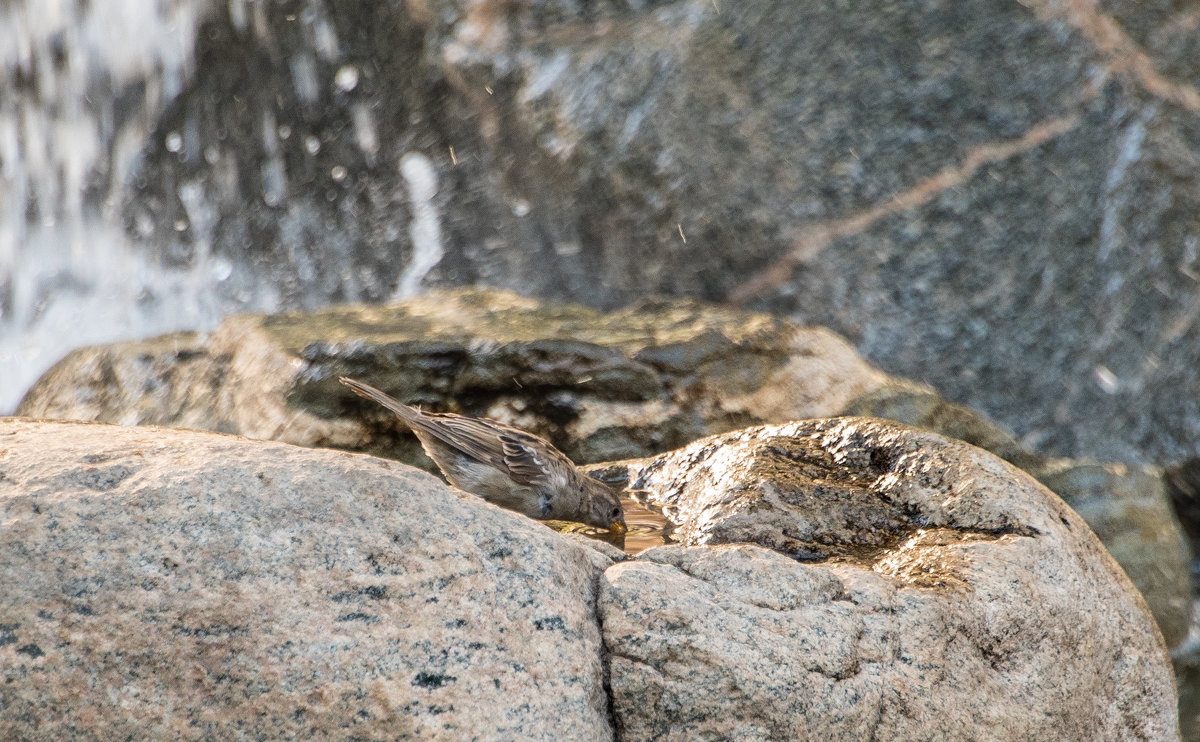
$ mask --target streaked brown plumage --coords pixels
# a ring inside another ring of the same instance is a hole
[[[343,377],[339,380],[361,396],[375,401],[392,411],[414,432],[429,457],[435,462],[452,485],[533,518],[575,521],[621,533],[625,531],[623,511],[616,494],[607,486],[581,472],[569,459],[550,443],[536,436],[490,419],[469,417],[448,413],[427,413],[404,404],[370,385]]]

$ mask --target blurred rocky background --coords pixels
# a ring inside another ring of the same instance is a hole
[[[10,2],[0,11],[5,95],[0,104],[0,143],[6,191],[0,245],[5,408],[69,346],[172,329],[208,329],[233,309],[271,310],[414,295],[421,287],[478,282],[609,309],[655,293],[754,304],[839,331],[884,370],[931,383],[952,400],[968,403],[1013,429],[1029,446],[1050,454],[1173,465],[1194,456],[1200,434],[1197,317],[1200,313],[1200,92],[1200,9],[1193,2],[1144,4],[933,2],[886,5],[739,3],[410,2],[374,3],[123,0],[116,3]]]
[[[1185,529],[1196,536],[1200,467],[1200,87],[1200,4],[1063,1],[864,4],[740,2],[524,2],[415,0],[369,4],[259,0],[12,0],[0,14],[0,409],[11,412],[41,374],[73,348],[182,331],[212,332],[230,313],[317,310],[332,303],[406,300],[434,287],[483,284],[610,311],[666,296],[757,309],[840,333],[875,369],[922,385],[941,405],[963,405],[998,423],[1011,452],[1049,462],[1041,480],[1076,478],[1091,505],[1162,486],[1162,466]],[[147,356],[178,383],[161,385],[217,409],[244,409],[201,390],[224,388],[222,355],[237,346],[227,325],[214,335],[172,334]],[[686,413],[651,446],[662,451],[704,427]],[[270,405],[262,408],[272,430],[294,430],[293,410]],[[304,345],[257,371],[282,380]],[[1178,532],[1166,514],[1152,516],[1150,535]],[[152,394],[123,411],[125,422],[141,421]],[[927,408],[888,396],[892,416]],[[1187,641],[1176,648],[1182,680],[1191,672]],[[784,345],[759,358],[771,369]]]

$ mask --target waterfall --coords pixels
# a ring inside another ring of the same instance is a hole
[[[222,312],[213,300],[211,286],[231,270],[227,261],[200,258],[185,267],[168,267],[121,224],[120,193],[164,106],[183,88],[189,74],[195,32],[205,5],[197,0],[14,0],[0,7],[0,167],[0,402],[0,413],[10,413],[32,382],[67,351],[85,344],[104,343],[178,329],[212,327]]]

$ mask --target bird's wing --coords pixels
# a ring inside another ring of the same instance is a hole
[[[518,484],[540,488],[550,483],[548,477],[555,469],[556,462],[547,461],[556,454],[537,439],[522,431],[486,419],[465,417],[447,413],[443,414],[426,413],[409,424],[421,428],[462,453],[507,473]]]
[[[503,463],[512,478],[519,483],[531,486],[539,486],[545,484],[550,462],[539,455],[537,447],[529,445],[521,439],[525,437],[517,431],[510,432],[506,431],[499,436],[503,454]]]
[[[418,427],[434,436],[444,443],[477,460],[502,470],[506,467],[504,450],[500,442],[501,432],[484,420],[446,413],[441,414],[423,413],[420,417],[409,422],[411,427]]]
[[[448,413],[427,413],[404,404],[383,392],[369,385],[344,377],[339,380],[362,396],[376,401],[394,412],[412,429],[432,436],[445,444],[476,460],[508,473],[515,482],[522,485],[541,487],[554,484],[551,480],[565,467],[559,458],[566,462],[566,468],[573,466],[564,456],[548,444],[521,430],[484,418],[474,418]]]

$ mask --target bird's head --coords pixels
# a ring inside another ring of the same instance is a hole
[[[626,529],[623,510],[618,496],[614,490],[605,484],[584,474],[580,477],[584,522],[589,525],[600,528],[607,528],[612,533],[619,535],[625,533]]]

